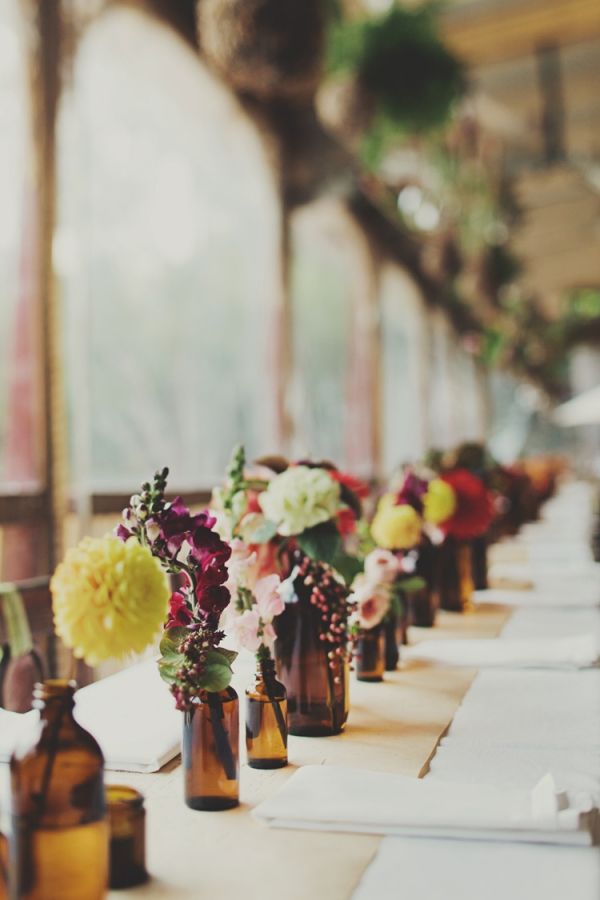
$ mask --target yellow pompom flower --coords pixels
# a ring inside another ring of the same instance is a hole
[[[159,562],[146,547],[139,544],[135,537],[124,542],[110,535],[100,539],[86,538],[67,552],[64,561],[58,565],[50,584],[52,595],[55,629],[57,634],[78,658],[83,658],[91,667],[108,658],[120,658],[130,653],[139,653],[153,640],[165,618],[170,594],[167,580]]]
[[[435,478],[429,482],[428,489],[423,498],[424,506],[424,517],[427,522],[434,525],[442,524],[452,516],[456,508],[456,496],[452,487],[446,482],[439,478]]]
[[[391,506],[387,503],[380,503],[371,526],[371,535],[379,547],[390,550],[395,549],[408,549],[417,545],[420,541],[422,524],[420,517],[413,507],[408,505]]]

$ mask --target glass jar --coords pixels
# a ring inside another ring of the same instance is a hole
[[[49,680],[35,686],[34,705],[40,712],[40,727],[34,743],[27,747],[17,748],[10,760],[12,826],[9,844],[9,873],[10,895],[25,900],[96,900],[105,896],[108,882],[109,846],[103,775],[103,756],[95,739],[76,722],[73,716],[75,683],[61,680]]]
[[[110,888],[121,889],[144,883],[148,877],[145,864],[145,818],[144,799],[141,793],[131,787],[119,785],[109,785],[106,790],[108,814],[110,830]]]
[[[359,633],[354,652],[354,660],[357,680],[369,682],[382,682],[385,669],[385,658],[386,640],[384,626],[380,624],[370,629],[363,629]]]
[[[238,695],[232,687],[219,692],[202,691],[193,699],[192,709],[184,713],[182,749],[182,760],[184,779],[185,802],[190,808],[198,810],[223,810],[233,808],[239,804],[239,708]]]
[[[272,769],[286,766],[288,761],[287,752],[288,727],[287,720],[287,700],[285,687],[276,678],[274,661],[270,656],[258,658],[254,684],[253,688],[246,691],[246,743],[248,763],[250,767],[261,769]]]
[[[348,713],[348,662],[345,654],[329,659],[326,647],[320,639],[319,618],[318,610],[309,602],[304,586],[298,586],[299,597],[297,602],[286,604],[286,608],[275,620],[277,639],[275,648],[278,677],[286,688],[288,707],[288,729],[290,734],[304,736],[326,736],[339,733],[344,729]]]

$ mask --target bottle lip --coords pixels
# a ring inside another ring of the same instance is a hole
[[[107,805],[109,808],[138,808],[143,806],[144,802],[144,796],[134,788],[124,785],[108,784],[105,789]]]
[[[61,679],[47,679],[42,682],[37,682],[34,687],[33,694],[34,700],[33,707],[38,708],[48,700],[57,699],[73,699],[77,686],[75,680]]]

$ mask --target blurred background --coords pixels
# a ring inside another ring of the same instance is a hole
[[[268,452],[326,457],[365,480],[386,479],[399,464],[468,440],[486,440],[500,463],[543,452],[567,454],[583,472],[600,475],[600,396],[586,393],[600,384],[600,4],[595,0],[454,0],[445,5],[382,0],[0,0],[0,579],[22,579],[49,573],[66,547],[82,535],[112,528],[130,493],[158,467],[170,465],[172,487],[201,503],[221,477],[234,443],[245,442],[249,458]]]

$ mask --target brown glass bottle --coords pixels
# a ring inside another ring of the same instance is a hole
[[[426,584],[421,590],[412,592],[409,596],[410,618],[412,624],[417,627],[434,627],[436,614],[440,604],[440,547],[424,536],[419,547],[415,574],[423,578]]]
[[[441,547],[441,574],[440,581],[441,609],[457,612],[464,612],[471,609],[473,587],[471,549],[470,544],[465,541],[459,541],[451,537],[447,537]]]
[[[286,605],[285,611],[275,619],[277,633],[276,654],[278,677],[286,688],[288,707],[288,729],[290,734],[305,736],[326,736],[340,733],[344,729],[348,713],[348,664],[345,655],[329,660],[325,647],[319,636],[319,613],[304,596],[300,596],[296,603]]]
[[[22,900],[96,900],[105,896],[108,882],[109,839],[105,808],[102,753],[95,739],[76,722],[73,716],[75,686],[73,682],[51,680],[35,686],[34,705],[40,712],[40,729],[32,746],[15,751],[10,761],[12,817],[9,858],[10,896]]]
[[[400,656],[399,647],[402,642],[402,636],[400,618],[396,612],[390,610],[384,619],[383,623],[383,627],[385,639],[385,671],[395,671],[398,666]]]
[[[182,749],[182,760],[184,775],[185,802],[190,808],[198,810],[223,810],[233,808],[239,804],[239,706],[238,695],[231,686],[220,692],[200,692],[194,700],[192,710],[184,713]]]
[[[488,535],[482,535],[471,540],[472,568],[472,573],[474,588],[476,590],[484,590],[488,589],[488,570],[487,559]]]
[[[356,644],[354,654],[355,667],[357,680],[369,682],[379,682],[383,680],[385,665],[385,633],[384,628],[382,624],[370,629],[360,631]]]
[[[274,660],[270,656],[258,658],[254,687],[246,691],[246,743],[248,763],[250,767],[261,769],[272,769],[286,766],[288,761],[287,750],[288,725],[287,720],[287,700],[285,686],[276,680]]]

